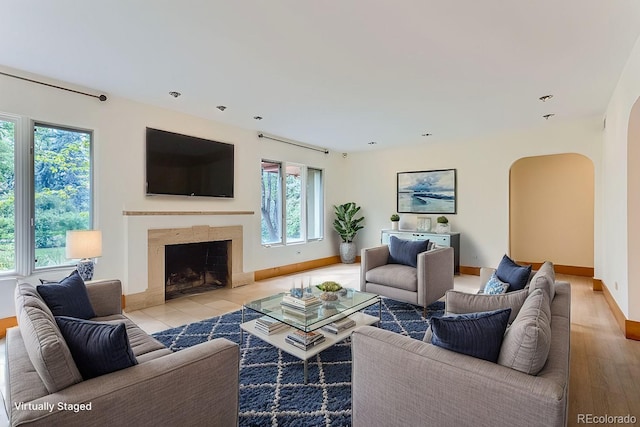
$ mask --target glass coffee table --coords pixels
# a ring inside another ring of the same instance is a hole
[[[336,301],[323,302],[322,305],[302,311],[291,310],[281,304],[286,293],[280,293],[243,304],[241,331],[246,332],[303,361],[304,365],[304,384],[308,382],[308,359],[348,337],[356,326],[377,324],[381,319],[381,300],[379,295],[348,289],[343,294],[337,293],[338,297]],[[293,331],[312,332],[347,317],[355,321],[355,326],[335,334],[323,331],[324,341],[306,350],[297,347],[285,341],[288,335]],[[256,329],[256,319],[245,322],[245,310],[250,310],[288,325],[271,334],[263,333]],[[378,303],[378,317],[361,312],[366,308]],[[320,296],[321,292],[314,290],[313,295]]]

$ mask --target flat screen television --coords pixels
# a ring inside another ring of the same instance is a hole
[[[234,197],[234,145],[175,133],[146,127],[146,195],[167,195],[200,196],[230,198]]]

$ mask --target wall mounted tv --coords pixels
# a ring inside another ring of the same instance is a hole
[[[230,198],[234,197],[234,145],[175,133],[146,127],[146,195],[173,195],[217,197]]]

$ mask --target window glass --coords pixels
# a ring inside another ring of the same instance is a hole
[[[15,122],[7,120],[0,119],[0,273],[16,271],[16,255],[15,250],[16,246],[15,229]]]
[[[323,238],[323,212],[324,208],[323,197],[323,188],[322,171],[314,168],[307,168],[307,175],[306,196],[307,240],[316,240]]]
[[[91,228],[91,133],[83,131],[37,124],[34,127],[33,171],[34,195],[34,221],[35,267],[39,268],[70,264],[65,255],[66,230],[83,230]]]
[[[286,238],[288,243],[300,242],[304,240],[302,218],[302,209],[301,198],[303,188],[301,184],[302,180],[302,168],[298,165],[287,165],[286,170]]]
[[[261,240],[262,244],[277,244],[282,242],[282,235],[281,231],[282,221],[282,189],[281,184],[282,180],[281,175],[282,166],[280,162],[264,161],[261,162]]]

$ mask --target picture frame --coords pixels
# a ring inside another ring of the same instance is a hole
[[[397,213],[403,213],[430,214],[455,214],[457,207],[457,169],[444,169],[440,170],[397,172]]]

